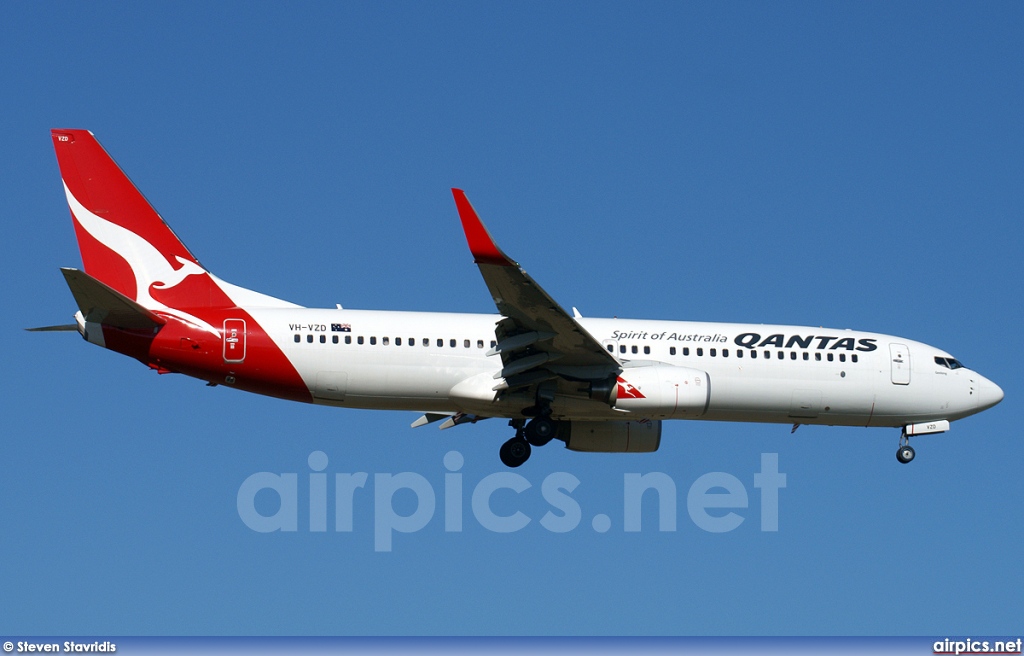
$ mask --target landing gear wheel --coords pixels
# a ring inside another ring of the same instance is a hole
[[[531,447],[528,441],[519,435],[510,439],[503,444],[499,451],[499,456],[503,464],[511,468],[515,468],[520,466],[528,460],[531,454]]]
[[[908,444],[906,445],[902,445],[898,450],[896,455],[898,462],[905,464],[911,462],[915,457],[915,450]]]
[[[525,428],[525,438],[532,446],[541,447],[549,443],[554,436],[557,428],[556,424],[552,419],[543,416],[539,416],[530,421]]]

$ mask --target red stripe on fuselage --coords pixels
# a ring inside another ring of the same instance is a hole
[[[248,313],[238,308],[201,308],[184,311],[203,319],[222,332],[225,319],[240,319],[246,322],[246,352],[243,362],[225,362],[223,354],[223,334],[215,335],[172,317],[152,341],[149,351],[149,363],[203,380],[273,397],[312,403],[312,396],[298,372],[282,351]]]

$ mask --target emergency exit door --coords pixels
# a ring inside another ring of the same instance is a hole
[[[232,363],[242,362],[245,358],[246,346],[246,342],[245,321],[241,319],[227,319],[224,321],[223,336],[223,357],[225,362]]]
[[[907,346],[902,344],[890,343],[891,367],[891,379],[893,384],[902,385],[909,385],[911,375],[909,350]]]

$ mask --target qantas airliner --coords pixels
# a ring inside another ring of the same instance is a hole
[[[498,451],[503,464],[517,468],[529,458],[532,450],[558,438],[571,450],[595,452],[653,452],[660,446],[663,419],[678,419],[806,424],[901,428],[897,458],[903,464],[915,458],[910,437],[947,431],[951,422],[992,407],[1004,397],[1001,388],[938,348],[903,338],[876,333],[797,326],[586,318],[566,311],[497,246],[461,189],[452,190],[469,248],[496,305],[497,315],[307,308],[224,282],[206,269],[180,241],[88,130],[54,129],[52,136],[84,268],[61,269],[79,308],[75,324],[36,330],[76,330],[89,342],[134,358],[160,373],[182,373],[208,382],[285,399],[332,406],[422,412],[413,427],[439,422],[441,429],[491,418],[507,419],[514,434]]]

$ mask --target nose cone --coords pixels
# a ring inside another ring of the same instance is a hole
[[[1004,396],[1003,390],[998,385],[983,377],[979,377],[981,378],[978,388],[978,411],[983,410],[994,406],[1000,402]]]

